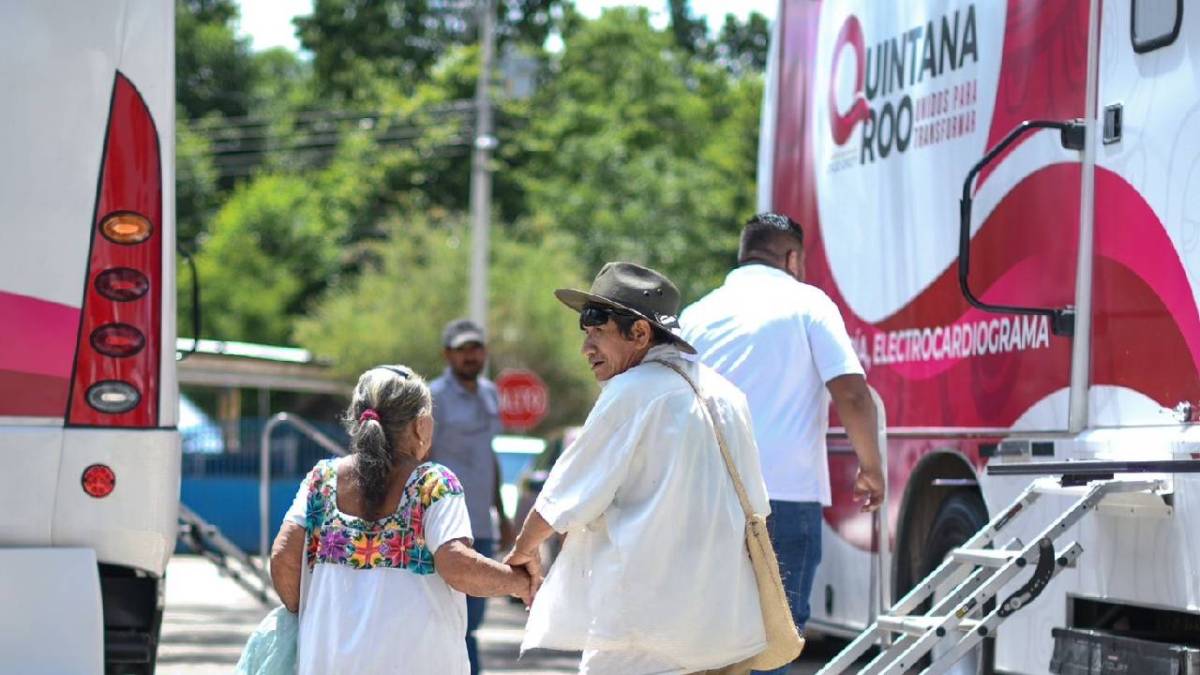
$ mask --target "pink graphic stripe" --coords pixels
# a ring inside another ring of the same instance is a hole
[[[17,294],[0,291],[0,371],[46,376],[65,379],[70,377],[79,326],[79,308]],[[13,393],[5,391],[5,397]]]
[[[1187,345],[1193,364],[1200,368],[1200,312],[1177,249],[1157,215],[1136,189],[1120,176],[1102,167],[1097,167],[1095,178],[1096,210],[1096,255],[1117,261],[1131,270],[1147,284],[1162,301]],[[1150,341],[1155,336],[1145,336]]]

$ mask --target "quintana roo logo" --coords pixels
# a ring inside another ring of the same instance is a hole
[[[850,15],[841,28],[834,47],[828,96],[829,116],[833,141],[839,146],[845,145],[857,125],[867,119],[871,112],[865,94],[866,58],[863,30],[860,22],[855,15]],[[838,109],[836,81],[842,55],[845,47],[853,47],[856,60],[853,101],[845,114]]]

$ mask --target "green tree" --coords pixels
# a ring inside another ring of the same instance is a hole
[[[334,288],[309,316],[297,322],[298,342],[318,354],[332,359],[344,376],[353,378],[366,368],[381,362],[405,362],[429,379],[443,371],[439,331],[446,322],[465,315],[469,233],[459,216],[430,223],[423,215],[389,220],[391,237],[373,244],[377,262],[356,278]],[[584,284],[567,240],[556,236],[537,243],[516,241],[500,235],[494,242],[491,271],[490,362],[494,373],[511,366],[535,369],[547,383],[551,398],[551,411],[541,428],[581,423],[597,392],[592,377],[578,351],[580,336],[576,315],[553,298],[554,288]]]
[[[744,23],[731,14],[726,15],[715,45],[715,59],[735,74],[765,71],[768,54],[770,35],[770,26],[768,20],[759,12],[751,12]]]
[[[446,51],[459,46],[476,44],[478,40],[476,5],[455,0],[315,0],[312,14],[294,19],[301,44],[312,52],[316,81],[321,92],[341,100],[372,105],[385,100],[394,92],[408,93],[428,79],[431,70]],[[556,24],[556,18],[562,14],[563,0],[500,0],[496,5],[498,42],[502,46],[508,43],[542,45]]]
[[[176,42],[176,99],[182,115],[188,119],[196,119],[215,112],[225,116],[244,116],[250,109],[249,90],[256,74],[247,39],[237,37],[234,26],[238,13],[236,4],[231,0],[176,0],[175,38]]]
[[[177,118],[176,123],[175,158],[176,193],[175,191],[177,242],[187,250],[194,250],[217,207],[219,198],[218,175],[211,156],[211,145],[206,136],[195,131],[191,122],[184,118]]]
[[[706,19],[702,16],[698,17],[693,16],[690,5],[690,0],[668,0],[669,27],[677,47],[690,55],[697,56],[706,56],[711,48]]]
[[[514,141],[524,162],[513,167],[527,196],[527,217],[520,221],[522,232],[568,231],[578,243],[577,255],[592,272],[608,260],[627,259],[650,265],[671,276],[689,301],[717,284],[734,260],[740,225],[753,210],[756,142],[761,81],[757,76],[737,78],[721,67],[686,55],[673,47],[672,34],[651,28],[646,10],[614,9],[578,28],[555,65],[555,75],[531,104],[538,112]]]

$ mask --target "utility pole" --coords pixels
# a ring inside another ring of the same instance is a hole
[[[472,218],[472,237],[469,304],[470,318],[487,329],[488,303],[489,235],[492,186],[490,164],[491,154],[497,143],[493,130],[492,109],[489,95],[494,49],[495,15],[494,0],[479,0],[479,22],[481,61],[475,96],[476,117],[475,123],[470,190],[470,207]]]

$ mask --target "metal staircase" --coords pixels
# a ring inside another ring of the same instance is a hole
[[[1058,539],[1080,520],[1098,509],[1103,501],[1115,495],[1152,492],[1162,487],[1159,480],[1101,480],[1083,485],[1063,487],[1058,480],[1043,477],[1030,484],[1014,502],[964,544],[949,555],[944,562],[819,671],[819,675],[857,672],[861,675],[900,675],[920,665],[921,659],[938,648],[929,665],[919,672],[930,674],[943,673],[998,628],[1008,617],[1034,601],[1054,576],[1073,563],[1083,550],[1076,541],[1059,545]],[[1066,494],[1077,497],[1073,505],[1053,519],[1029,545],[1012,538],[999,548],[993,547],[1008,526],[1045,494]],[[1018,590],[984,614],[983,609],[994,599],[1003,587],[1028,568],[1032,568],[1032,575]],[[939,587],[954,589],[936,602],[927,614],[915,614]],[[882,646],[878,656],[854,672],[855,662],[875,645]]]
[[[195,553],[210,561],[225,575],[265,605],[271,606],[279,603],[269,573],[269,488],[270,482],[271,432],[280,425],[290,425],[316,442],[332,454],[345,455],[346,451],[335,441],[298,416],[288,413],[278,413],[267,421],[262,431],[261,444],[259,492],[260,554],[258,562],[222,534],[219,528],[205,520],[184,504],[180,502],[179,521],[179,542]]]
[[[273,605],[279,602],[274,590],[265,564],[260,565],[241,549],[223,535],[217,527],[207,522],[181,502],[179,514],[179,541],[192,551],[210,561],[225,575],[265,605]]]

